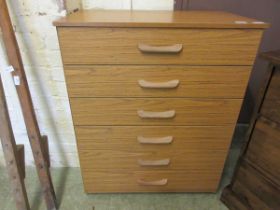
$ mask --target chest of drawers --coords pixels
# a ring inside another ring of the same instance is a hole
[[[217,189],[232,135],[242,102],[256,52],[264,29],[267,25],[254,20],[222,12],[196,12],[92,11],[88,10],[75,13],[55,22],[57,28],[76,136],[85,191],[90,193],[115,192],[213,192]]]
[[[255,110],[250,124],[247,136],[247,142],[241,155],[232,180],[230,184],[223,191],[221,199],[231,210],[276,210],[280,209],[280,50],[263,53],[260,56],[269,62],[269,66],[265,73],[255,106]]]

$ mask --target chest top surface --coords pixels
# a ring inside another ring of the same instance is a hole
[[[82,10],[68,15],[54,22],[54,25],[58,27],[129,27],[142,27],[147,28],[151,27],[166,28],[238,28],[254,28],[258,29],[267,28],[269,24],[253,19],[221,11],[136,11],[114,10]]]

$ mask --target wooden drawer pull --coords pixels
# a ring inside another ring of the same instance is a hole
[[[139,143],[144,144],[170,144],[173,140],[173,136],[169,136],[157,138],[147,138],[142,136],[138,136],[137,139]]]
[[[170,161],[170,159],[154,160],[145,160],[139,159],[138,162],[140,166],[165,166],[169,165]]]
[[[183,48],[183,45],[181,44],[176,44],[168,46],[156,46],[148,45],[140,43],[138,46],[139,50],[143,53],[169,53],[176,54],[181,52]]]
[[[178,87],[179,83],[179,80],[173,80],[165,82],[151,82],[144,80],[138,80],[138,84],[143,88],[147,88],[164,89],[170,89]]]
[[[172,110],[161,112],[153,112],[141,110],[138,110],[137,112],[139,117],[144,118],[161,118],[165,119],[167,118],[171,118],[175,117],[176,112],[174,111],[176,110]]]
[[[148,186],[163,186],[167,184],[168,183],[168,179],[164,179],[153,181],[145,181],[141,179],[138,179],[137,181],[139,185]]]

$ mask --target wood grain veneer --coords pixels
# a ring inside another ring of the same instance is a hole
[[[84,154],[81,158],[84,168],[95,168],[89,165],[94,165],[96,168],[104,170],[109,169],[116,170],[120,169],[125,170],[149,170],[161,170],[165,169],[172,170],[185,170],[189,171],[194,170],[213,170],[216,174],[216,176],[220,176],[221,170],[223,169],[224,161],[224,157],[227,153],[227,148],[223,150],[196,150],[192,148],[183,150],[174,151],[171,153],[163,149],[158,148],[156,149],[145,150],[139,151],[133,150],[111,150],[107,149],[101,150],[93,149],[95,150],[87,150],[79,149]],[[141,166],[138,161],[155,161],[164,160],[166,159],[170,160],[170,164],[165,165],[161,166]]]
[[[230,143],[234,125],[228,126],[76,126],[75,129],[78,141],[79,149],[88,150],[94,149],[101,150],[109,149],[110,150],[118,150],[147,151],[158,149],[161,151],[174,152],[178,150],[195,150],[199,151],[212,150],[226,150]],[[137,136],[150,137],[157,137],[172,136],[173,140],[170,144],[161,145],[153,144],[142,144],[137,141]]]
[[[194,170],[201,169],[217,171],[221,171],[225,160],[224,156],[229,146],[232,133],[232,126],[222,127],[211,126],[209,127],[179,126],[181,127],[167,126],[114,126],[77,126],[75,130],[78,138],[79,149],[83,155],[80,160],[84,168],[98,168],[104,170],[108,169],[143,170],[150,170],[152,167],[143,167],[138,164],[138,160],[150,160],[152,161],[166,159],[170,159],[170,164],[166,166],[153,167],[153,170],[171,169],[180,170]],[[163,136],[173,136],[173,143],[165,145],[155,145],[140,144],[137,140],[137,136],[154,137],[159,137],[159,134]]]
[[[243,98],[251,70],[251,66],[156,66],[141,66],[115,65],[113,66],[65,66],[65,73],[67,82],[69,97],[166,97],[183,97],[206,98]],[[154,83],[161,82],[165,82],[175,80],[179,81],[178,87],[169,89],[160,89],[142,88],[138,83],[139,79]]]
[[[60,45],[64,64],[68,65],[73,64],[177,64],[200,65],[252,65],[258,48],[258,43],[262,35],[262,30],[253,29],[239,30],[235,29],[230,30],[210,29],[198,30],[200,29],[160,29],[156,28],[150,29],[137,28],[133,29],[115,28],[92,28],[70,27],[62,27],[58,29],[58,34],[60,38]],[[137,47],[142,43],[154,46],[167,46],[175,44],[183,44],[183,49],[180,53],[174,54],[143,53]]]
[[[88,192],[104,193],[117,192],[187,192],[202,192],[200,191],[209,192],[214,192],[218,189],[216,184],[220,178],[216,173],[211,170],[210,171],[204,170],[186,170],[184,171],[180,170],[174,171],[168,170],[156,171],[152,170],[148,171],[143,171],[106,170],[102,170],[84,169],[84,173],[89,175],[83,178],[85,185],[85,191]],[[139,185],[137,181],[139,179],[147,181],[155,181],[163,179],[167,179],[168,181],[166,185],[160,186],[143,186]]]
[[[228,125],[236,123],[242,100],[238,99],[227,100],[201,99],[173,98],[168,99],[160,98],[98,98],[100,99],[92,98],[71,98],[71,108],[73,112],[74,125],[134,125]],[[138,116],[137,111],[140,110],[155,112],[162,112],[171,110],[175,110],[175,116],[168,119],[144,119]]]
[[[230,28],[256,28],[261,29],[269,27],[269,24],[249,18],[226,12],[218,11],[154,11],[128,11],[120,10],[122,11],[114,10],[83,10],[69,15],[54,22],[54,25],[62,27],[76,26],[77,27],[126,27],[133,28],[137,27],[162,28],[160,27],[169,28],[223,28],[221,29]]]
[[[223,12],[195,11],[182,12],[160,11],[93,11],[80,11],[54,22],[57,28],[63,61],[67,86],[77,140],[85,191],[89,193],[126,192],[215,192],[218,186],[234,128],[243,99],[248,80],[262,34],[268,24],[251,19]]]

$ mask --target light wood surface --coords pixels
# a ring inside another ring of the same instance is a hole
[[[137,136],[137,141],[142,144],[160,144],[158,145],[164,144],[168,144],[172,143],[173,139],[173,136],[156,137],[150,138],[152,137]]]
[[[162,53],[177,54],[181,53],[181,52],[183,49],[183,45],[181,44],[177,44],[162,46],[147,45],[142,43],[139,43],[138,45],[138,49],[143,53]]]
[[[125,65],[103,66],[79,66],[66,66],[64,67],[68,90],[69,97],[185,97],[208,98],[243,98],[251,70],[251,66],[153,66],[135,66]],[[170,89],[148,88],[144,88],[139,85],[137,80],[143,80],[154,83],[161,83],[174,80],[179,80],[179,85],[175,88]]]
[[[242,100],[237,99],[227,100],[195,99],[182,99],[184,98],[176,99],[172,98],[168,99],[160,98],[101,98],[97,99],[93,98],[70,98],[74,124],[75,125],[227,125],[236,123]],[[171,110],[171,109],[176,111],[175,117],[167,119],[156,119],[150,118],[144,119],[138,116],[138,110],[141,110],[153,112],[163,112]]]
[[[155,28],[151,29],[135,28],[136,29],[110,28],[94,28],[62,27],[58,29],[60,45],[63,61],[65,65],[74,64],[157,64],[177,64],[200,65],[252,65],[255,59],[259,41],[262,35],[262,30],[251,29],[245,30],[237,30],[203,29],[205,30],[193,29],[159,29]],[[139,43],[156,46],[162,46],[178,44],[182,44],[184,49],[179,54],[147,53],[142,53],[138,48]]]
[[[176,170],[181,170],[212,169],[216,171],[222,170],[226,154],[230,144],[230,139],[232,132],[232,126],[226,127],[154,127],[140,127],[136,126],[130,127],[98,127],[76,127],[77,136],[79,140],[78,144],[79,148],[81,164],[83,168],[107,169],[142,170],[150,170],[150,168],[139,165],[139,160],[146,161],[155,161],[169,159],[169,164],[162,166],[153,168],[153,170],[169,169]],[[142,133],[148,136],[154,136],[165,135],[168,133],[172,133],[174,137],[174,142],[169,145],[144,145],[140,144],[136,141],[138,133]]]
[[[124,126],[115,126],[111,127],[107,126],[76,126],[75,129],[78,140],[78,144],[80,156],[80,162],[83,169],[82,173],[84,178],[86,191],[91,192],[118,192],[116,191],[124,192],[128,191],[139,192],[154,192],[157,190],[162,191],[161,189],[148,189],[136,187],[134,181],[141,179],[148,181],[158,180],[168,177],[168,187],[163,189],[163,191],[171,191],[176,189],[176,191],[214,191],[219,180],[226,156],[227,151],[229,147],[234,125],[225,127],[207,126],[206,127],[182,126],[177,127],[173,126],[169,127],[156,126],[134,126],[130,127]],[[142,136],[156,137],[163,135],[171,135],[175,138],[172,143],[167,145],[144,145],[137,142],[137,135],[141,134]],[[138,159],[149,160],[156,160],[170,158],[170,162],[168,166],[148,167],[139,166]],[[101,184],[97,182],[96,177],[100,175],[100,170],[108,170],[116,176],[104,177],[105,182],[101,182],[104,188],[101,188]],[[131,176],[125,186],[123,178],[127,174],[133,174],[138,170],[142,170],[145,176],[138,176],[131,180]],[[188,183],[190,180],[189,173],[196,173],[197,179],[193,184]],[[210,183],[199,187],[198,182],[203,183],[208,182],[209,177],[212,177],[212,190],[208,188]],[[177,179],[181,173],[180,169],[186,170],[184,179],[177,183]],[[168,171],[162,173],[162,170],[175,170],[174,175],[169,176],[174,172]],[[121,169],[123,172],[115,172]],[[204,175],[205,171],[208,175]],[[173,185],[175,181],[177,184]]]
[[[84,175],[86,172],[87,176],[83,176],[85,191],[91,193],[126,192],[202,192],[215,192],[217,188],[217,184],[220,178],[216,171],[208,170],[189,170],[180,171],[182,170],[174,171],[167,170],[157,171],[132,171],[110,170],[106,170],[84,169]],[[138,180],[143,180],[146,182],[151,182],[161,180],[166,178],[169,182],[165,185],[157,186],[147,186],[139,185]]]
[[[141,109],[137,111],[138,116],[143,119],[171,119],[175,117],[176,116],[176,112],[175,110],[161,111],[149,111],[141,110]]]
[[[171,80],[164,82],[152,82],[145,80],[140,79],[139,81],[138,79],[138,83],[141,88],[156,89],[172,89],[177,88],[180,82],[179,80]]]
[[[127,151],[153,151],[157,150],[172,153],[176,153],[177,150],[194,150],[198,151],[215,150],[221,151],[222,150],[227,150],[233,133],[234,123],[233,125],[220,127],[218,126],[144,126],[75,126],[75,130],[79,150],[113,150],[120,151],[118,150]],[[173,136],[173,141],[169,144],[142,144],[138,142],[138,136],[142,136],[146,138],[158,138],[168,136]]]
[[[164,179],[153,181],[147,181],[140,179],[137,180],[137,181],[139,185],[146,186],[162,186],[167,184],[168,183],[168,179]]]
[[[84,169],[90,168],[98,170],[100,169],[105,170],[109,169],[116,170],[120,169],[125,170],[161,170],[165,169],[172,170],[214,170],[217,174],[221,172],[227,152],[227,150],[195,150],[191,148],[185,148],[185,150],[180,150],[172,152],[174,153],[167,152],[163,149],[157,148],[159,149],[147,149],[142,151],[122,150],[111,150],[107,149],[101,150],[86,150],[80,149],[82,156],[80,160]],[[165,159],[169,159],[170,164],[161,165],[157,166],[144,166],[139,164],[139,160],[146,162],[155,162]]]
[[[180,28],[267,28],[269,25],[253,19],[233,14],[220,11],[175,11],[177,12],[169,11],[135,11],[101,10],[82,10],[62,18],[54,22],[54,25],[59,26],[74,26],[81,27],[85,26],[98,27],[157,27]]]
[[[173,12],[169,11],[81,11],[56,21],[63,62],[77,140],[85,190],[90,193],[123,192],[213,192],[217,189],[235,125],[243,99],[244,94],[263,30],[268,24],[228,13],[204,11]]]
[[[160,159],[158,159],[154,160],[154,158],[148,159],[150,158],[143,159],[145,158],[139,158],[137,161],[139,165],[139,166],[144,167],[153,167],[164,166],[168,166],[170,163],[170,158]],[[132,167],[128,168],[131,169],[131,168]]]

